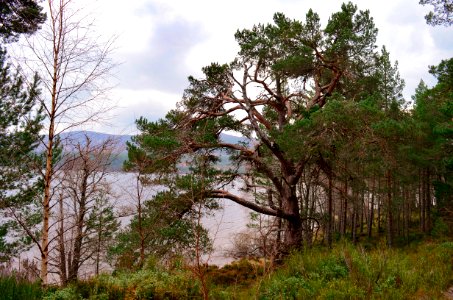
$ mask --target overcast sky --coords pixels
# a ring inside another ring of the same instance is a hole
[[[288,17],[304,21],[306,12],[311,8],[320,15],[324,27],[329,16],[340,9],[342,1],[334,0],[233,0],[226,1],[208,0],[133,0],[127,1],[99,0],[95,2],[97,29],[104,35],[117,35],[115,59],[122,64],[116,70],[118,84],[112,92],[111,98],[119,104],[108,126],[103,125],[92,129],[109,133],[124,134],[132,134],[136,132],[134,121],[141,116],[154,120],[163,117],[167,111],[175,107],[175,103],[180,99],[189,75],[199,76],[202,67],[212,62],[227,63],[234,58],[238,50],[234,35],[237,29],[251,28],[254,24],[271,22],[274,12],[282,12]],[[432,7],[419,5],[417,0],[356,0],[359,10],[369,9],[379,31],[377,44],[386,46],[393,61],[398,60],[400,73],[406,82],[405,98],[409,100],[421,78],[430,85],[434,84],[434,79],[427,71],[428,65],[438,64],[441,59],[453,57],[453,27],[431,27],[425,23],[424,16]]]

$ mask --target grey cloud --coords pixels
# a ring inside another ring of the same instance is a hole
[[[164,117],[168,110],[165,105],[160,104],[158,100],[154,101],[150,101],[145,99],[145,100],[139,103],[131,104],[125,104],[128,106],[117,106],[113,112],[112,110],[112,119],[105,124],[97,124],[95,128],[90,129],[102,132],[116,134],[134,134],[137,130],[135,122],[139,117],[144,117],[150,121],[156,121],[159,119]]]
[[[187,78],[190,72],[185,64],[186,57],[190,49],[204,39],[203,29],[199,25],[183,20],[177,20],[170,23],[158,23],[153,35],[148,45],[148,49],[144,52],[133,56],[125,57],[119,71],[119,75],[122,87],[133,89],[151,88],[166,92],[181,93],[187,85]]]

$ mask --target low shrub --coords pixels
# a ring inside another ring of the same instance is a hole
[[[258,261],[253,261],[245,259],[240,260],[227,265],[221,268],[213,267],[209,267],[206,274],[208,279],[211,284],[224,286],[233,285],[239,285],[246,286],[254,282],[255,279],[263,275],[264,270],[264,266]]]
[[[83,299],[74,286],[69,286],[64,288],[55,290],[55,291],[47,293],[47,295],[42,299],[45,300],[81,300]]]

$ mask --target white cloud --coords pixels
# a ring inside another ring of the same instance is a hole
[[[193,75],[198,76],[202,67],[212,62],[222,63],[231,61],[236,55],[238,48],[234,39],[234,34],[237,29],[249,28],[255,24],[271,22],[274,12],[282,12],[291,18],[303,20],[309,7],[320,14],[322,25],[325,26],[329,16],[340,9],[341,2],[335,0],[313,1],[285,0],[248,0],[214,1],[194,0],[190,1],[178,0],[133,0],[126,3],[122,1],[98,0],[95,5],[100,13],[100,30],[105,30],[106,34],[119,33],[118,48],[118,58],[123,64],[118,70],[120,81],[115,97],[121,99],[120,104],[126,108],[120,115],[117,126],[131,126],[138,115],[144,115],[154,119],[164,116],[166,111],[174,107],[187,83],[186,76]],[[443,58],[449,58],[453,52],[453,28],[433,27],[426,25],[424,17],[429,8],[418,5],[418,1],[408,0],[387,0],[379,1],[359,0],[355,2],[360,10],[369,9],[379,31],[378,38],[378,45],[386,45],[392,60],[398,60],[401,75],[406,81],[405,97],[409,100],[421,78],[428,82],[434,82],[428,72],[428,65],[435,65]]]
[[[125,89],[119,88],[111,91],[113,101],[119,104],[109,113],[108,121],[98,125],[96,128],[91,129],[114,134],[136,134],[137,132],[135,122],[138,118],[143,117],[153,121],[163,118],[168,111],[174,108],[175,102],[181,98],[181,94],[162,92],[151,89]]]

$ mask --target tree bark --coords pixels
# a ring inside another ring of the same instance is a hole
[[[346,234],[347,228],[347,218],[348,200],[346,196],[345,196],[343,200],[344,205],[343,206],[343,212],[342,221],[343,219],[342,226],[342,234],[343,238]],[[344,195],[347,195],[348,191],[348,179],[346,179],[344,185],[344,192],[343,190]]]
[[[43,210],[43,221],[41,241],[41,264],[40,277],[43,285],[46,286],[48,283],[48,266],[49,244],[49,227],[50,209],[51,187],[54,173],[53,158],[55,131],[55,116],[56,112],[57,90],[58,55],[60,46],[56,44],[54,40],[54,59],[51,95],[51,104],[49,114],[49,118],[48,141],[46,145],[46,165],[44,177],[44,187]]]
[[[368,237],[370,238],[372,237],[372,233],[374,214],[374,207],[375,189],[375,178],[373,178],[371,192],[371,197],[369,213],[368,228]]]
[[[328,171],[328,220],[327,233],[327,237],[328,247],[332,249],[333,231],[333,203],[333,195],[332,191],[333,187],[332,182],[332,174],[331,169],[329,173]]]
[[[392,190],[392,178],[390,170],[388,170],[387,173],[386,177],[387,181],[387,243],[388,247],[392,247],[393,245],[394,228],[393,227],[393,211]]]
[[[142,222],[142,192],[140,180],[140,172],[137,176],[136,181],[137,202],[138,224],[138,228],[140,239],[140,257],[139,266],[143,268],[145,257],[145,236],[143,227]]]
[[[431,183],[430,185],[431,179],[431,173],[429,167],[426,170],[426,217],[426,231],[429,232],[431,231],[432,224],[431,223],[431,208],[432,204],[431,193]]]
[[[358,202],[357,192],[354,192],[354,200],[352,210],[351,230],[351,238],[354,244],[357,242],[357,230],[358,224],[357,226],[358,216],[358,205],[357,200]]]
[[[382,231],[382,224],[381,219],[382,215],[381,213],[382,207],[381,190],[381,180],[379,177],[377,182],[378,186],[377,200],[378,206],[377,214],[378,214],[377,218],[378,224],[378,234],[379,236]]]
[[[101,247],[103,241],[102,238],[102,229],[104,225],[103,223],[99,223],[97,230],[97,235],[98,235],[97,239],[96,252],[95,262],[96,264],[95,271],[95,275],[98,276],[100,271],[100,265]]]
[[[57,234],[58,234],[59,254],[59,269],[60,280],[63,285],[67,285],[67,276],[66,255],[65,243],[64,234],[65,231],[64,226],[64,221],[63,200],[63,196],[64,195],[60,194],[59,203],[59,228]]]
[[[426,204],[425,197],[425,188],[426,190],[425,183],[425,176],[424,178],[423,173],[420,169],[419,172],[419,177],[418,196],[418,200],[420,208],[420,228],[422,232],[426,232],[425,211],[425,202]]]
[[[288,184],[285,181],[282,186],[281,196],[282,202],[282,209],[289,218],[286,218],[286,226],[284,234],[284,251],[297,249],[301,249],[302,245],[302,224],[296,191],[296,186]]]
[[[364,191],[361,191],[360,194],[360,210],[359,208],[360,214],[360,222],[359,220],[360,226],[360,234],[362,235],[364,231],[364,224],[365,206],[365,198]]]
[[[87,183],[89,172],[85,167],[83,172],[87,172],[83,174],[83,179],[81,185],[81,189],[80,200],[78,204],[79,208],[77,213],[76,232],[76,236],[74,241],[74,245],[72,261],[68,276],[68,282],[75,282],[78,278],[78,273],[81,263],[82,247],[82,243],[84,239],[85,216],[87,209],[86,210],[87,194]]]

